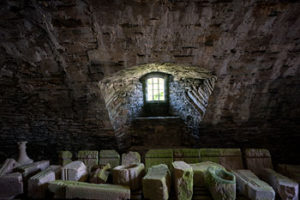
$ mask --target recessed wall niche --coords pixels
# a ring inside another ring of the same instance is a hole
[[[209,97],[213,91],[216,78],[210,71],[198,67],[168,63],[163,64],[153,63],[133,67],[120,71],[112,76],[104,78],[99,84],[99,86],[104,95],[103,96],[110,120],[118,139],[119,147],[121,149],[131,146],[128,130],[133,121],[141,117],[153,117],[145,108],[145,85],[143,89],[143,77],[147,77],[149,75],[161,75],[167,77],[165,87],[168,87],[168,115],[164,114],[164,117],[174,118],[174,117],[182,120],[188,133],[196,136],[200,133],[197,130],[200,123],[205,113]],[[153,115],[159,118],[159,114]]]

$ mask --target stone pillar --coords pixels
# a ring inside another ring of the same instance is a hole
[[[173,167],[173,170],[174,186],[177,200],[191,200],[193,195],[193,174],[194,176],[193,170],[191,166],[182,161],[176,161],[172,163]]]

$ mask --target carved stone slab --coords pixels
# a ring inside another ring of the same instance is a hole
[[[19,164],[13,159],[6,159],[4,163],[0,169],[0,176],[4,175],[8,173],[11,173],[15,167],[16,168]]]
[[[55,165],[51,165],[45,170],[31,177],[28,181],[28,196],[32,198],[44,199],[46,196],[47,187],[47,183],[55,180],[59,178],[61,174],[61,166]]]
[[[110,164],[112,168],[113,168],[120,165],[120,156],[118,152],[114,150],[101,150],[99,154],[99,164],[102,165],[106,165],[108,163]]]
[[[72,163],[72,153],[69,151],[60,151],[59,154],[60,164],[63,166],[70,163],[71,161]]]
[[[141,157],[139,153],[137,152],[133,152],[131,151],[127,153],[123,153],[122,156],[122,165],[126,165],[137,164],[141,163]]]
[[[193,195],[193,175],[194,175],[192,167],[183,161],[176,161],[172,163],[174,170],[173,169],[174,186],[176,195],[176,199],[181,200],[191,200]]]
[[[49,191],[53,193],[55,198],[66,199],[88,199],[111,200],[125,200],[130,199],[130,190],[128,186],[115,185],[107,184],[96,184],[88,183],[73,181],[67,181],[55,180],[57,181],[50,182],[48,186]]]
[[[299,190],[299,186],[297,182],[290,179],[274,171],[275,170],[265,168],[265,169],[262,170],[261,176],[263,180],[270,184],[273,188],[279,195],[283,200],[298,200]]]
[[[271,186],[265,182],[259,179],[254,173],[249,170],[237,170],[233,172],[236,177],[237,185],[237,189],[238,193],[245,195],[247,197],[252,200],[274,200],[275,198],[275,192]]]
[[[171,180],[171,175],[167,165],[163,164],[159,164],[161,165],[156,165],[149,168],[147,173],[145,177],[143,179],[143,194],[146,199],[155,200],[167,200],[169,197]]]
[[[140,163],[142,164],[135,164],[127,166],[124,166],[122,165],[114,168],[112,172],[113,176],[113,182],[114,184],[125,185],[129,186],[131,190],[136,190],[141,188],[142,184],[142,177],[143,177],[145,172],[144,168],[144,164]]]
[[[267,168],[273,169],[273,168],[270,151],[266,149],[246,149],[245,152],[245,157],[247,168],[251,170],[255,174],[259,176],[261,175],[262,169]]]
[[[43,160],[45,161],[39,161],[32,163],[20,166],[16,168],[16,171],[21,172],[23,176],[23,177],[27,178],[31,176],[32,175],[33,175],[38,172],[41,171],[45,170],[49,165],[49,161],[47,160]]]
[[[62,180],[78,181],[79,180],[84,181],[87,177],[88,173],[87,168],[83,162],[81,161],[74,161],[66,165],[62,168]]]
[[[18,195],[23,193],[23,183],[22,174],[17,172],[15,173],[7,174],[0,177],[0,199],[12,199]]]
[[[90,151],[87,150],[83,151],[79,151],[78,154],[78,160],[82,161],[87,167],[89,172],[90,172],[93,166],[98,165],[98,151]]]

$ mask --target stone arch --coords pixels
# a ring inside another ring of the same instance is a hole
[[[213,91],[215,83],[217,79],[210,71],[196,66],[182,65],[170,63],[152,63],[132,67],[120,71],[111,76],[107,77],[100,81],[99,86],[102,92],[106,107],[108,111],[111,123],[116,133],[117,138],[120,144],[126,137],[126,130],[133,119],[141,114],[143,103],[143,97],[142,84],[139,79],[149,73],[158,72],[168,74],[172,76],[172,84],[170,84],[170,104],[173,113],[180,116],[184,121],[192,126],[197,126],[204,116],[208,102],[209,97]]]

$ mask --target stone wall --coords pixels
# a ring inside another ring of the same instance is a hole
[[[198,139],[194,142],[199,146],[213,146],[268,147],[276,161],[299,163],[297,151],[299,144],[300,88],[299,70],[300,62],[300,19],[299,15],[300,5],[297,1],[256,1],[222,0],[200,1],[134,0],[124,1],[110,0],[22,1],[5,0],[0,2],[0,160],[15,154],[15,142],[24,139],[29,141],[29,153],[34,159],[49,157],[55,159],[54,153],[59,150],[99,149],[117,147],[117,134],[113,129],[99,83],[104,77],[113,75],[120,70],[147,63],[166,62],[189,65],[196,65],[214,72],[218,78],[204,117],[199,127]]]

